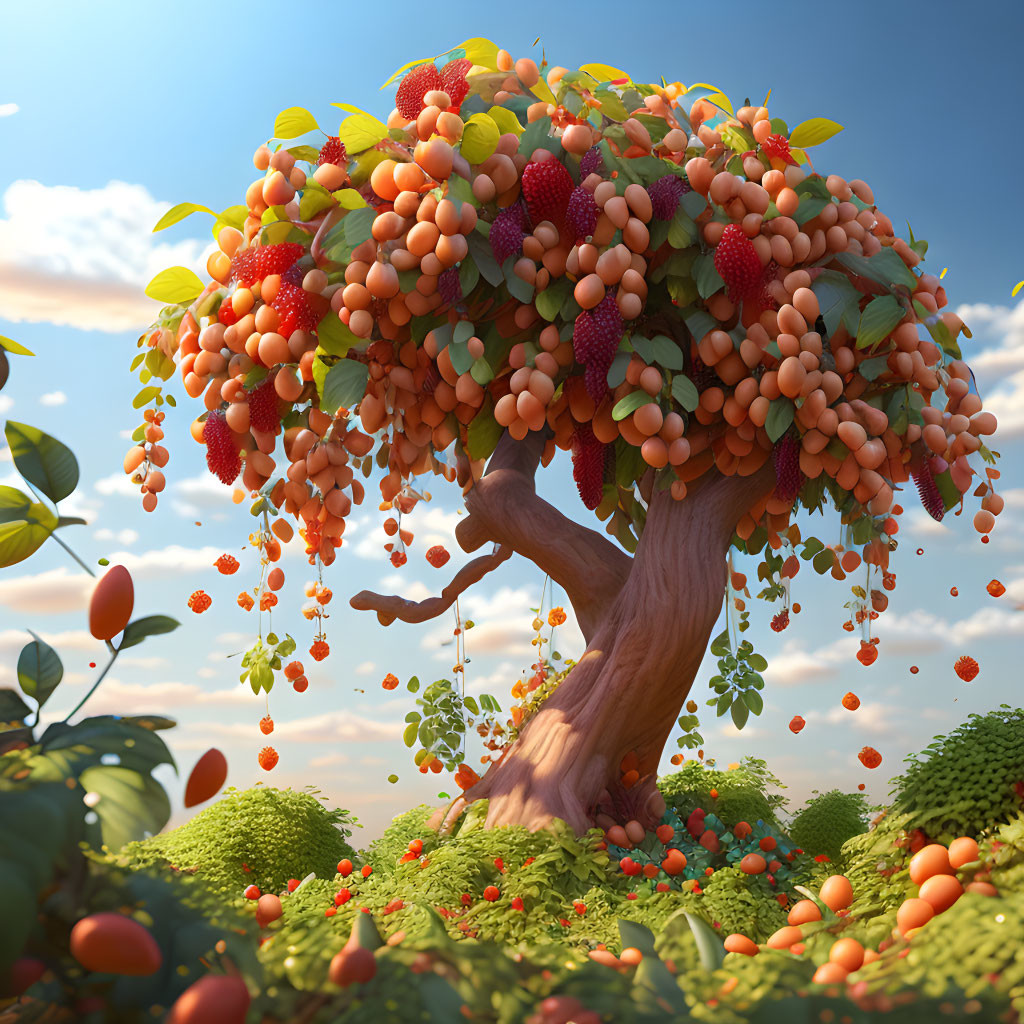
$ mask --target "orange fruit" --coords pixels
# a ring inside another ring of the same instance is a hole
[[[773,949],[788,949],[803,938],[802,933],[799,927],[787,925],[774,932],[768,939],[766,944]]]
[[[758,854],[747,854],[740,862],[739,866],[741,871],[747,874],[759,874],[765,871],[767,866],[766,859]]]
[[[834,912],[844,909],[850,906],[853,896],[852,886],[849,880],[843,875],[833,875],[828,877],[821,887],[819,894],[821,900]]]
[[[829,962],[818,967],[811,981],[816,984],[832,985],[845,983],[848,973],[843,967],[833,962]]]
[[[215,748],[211,748],[197,761],[190,774],[186,787],[184,802],[184,807],[191,807],[211,799],[222,787],[226,780],[228,768],[227,761],[222,752]]]
[[[914,855],[909,864],[909,876],[912,883],[921,886],[927,879],[940,874],[952,875],[954,872],[947,849],[940,844],[933,843],[925,846]]]
[[[936,913],[941,913],[950,908],[960,897],[963,893],[963,888],[960,882],[952,875],[939,874],[929,878],[920,886],[919,893],[920,898],[931,904]]]
[[[949,863],[953,869],[957,870],[966,864],[979,860],[979,848],[977,843],[972,837],[959,837],[950,844],[948,852]]]
[[[859,969],[863,964],[865,951],[861,943],[855,939],[847,937],[840,939],[833,944],[830,950],[829,957],[830,961],[839,965],[851,973]]]
[[[790,925],[799,925],[813,922],[821,920],[821,913],[820,909],[814,901],[808,899],[804,899],[797,902],[790,910],[787,916],[787,920]]]
[[[124,630],[131,616],[134,604],[134,591],[132,579],[128,570],[122,565],[115,565],[108,570],[95,586],[90,602],[89,615],[89,623],[90,633],[97,639],[110,640]]]
[[[903,901],[897,912],[897,927],[904,936],[909,930],[922,927],[935,915],[934,907],[927,901],[913,896]]]
[[[73,957],[88,971],[131,976],[150,976],[160,969],[163,959],[161,951],[151,933],[134,919],[118,913],[97,913],[79,920],[72,929],[70,937],[70,950]]]
[[[175,1002],[165,1020],[165,1024],[244,1024],[250,1003],[250,995],[243,979],[236,975],[219,975],[209,974],[202,977],[183,992]]]
[[[727,952],[736,953],[747,956],[755,956],[759,953],[759,949],[756,943],[748,937],[739,933],[733,933],[726,937],[724,941],[724,947]]]

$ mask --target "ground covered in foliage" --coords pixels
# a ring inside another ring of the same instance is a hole
[[[660,782],[668,807],[658,832],[621,847],[599,828],[580,838],[563,827],[535,834],[518,827],[484,830],[485,803],[471,805],[450,836],[438,836],[424,826],[432,808],[422,806],[404,813],[363,852],[350,845],[352,818],[345,812],[328,810],[315,793],[258,788],[227,793],[180,829],[114,851],[89,851],[78,868],[83,878],[73,902],[59,886],[44,894],[25,956],[37,958],[46,968],[19,1000],[8,1000],[0,1020],[154,1021],[205,972],[242,974],[252,995],[250,1021],[445,1022],[462,1019],[497,1024],[594,1024],[598,1021],[821,1022],[970,1020],[1015,1022],[1024,1008],[1024,712],[1003,707],[986,716],[975,716],[921,754],[893,784],[892,802],[869,824],[869,809],[861,794],[824,793],[790,816],[764,762],[748,759],[727,771],[691,762]],[[144,978],[87,973],[68,953],[67,931],[84,914],[111,910],[132,915],[152,932],[165,956],[160,971]],[[898,926],[899,906],[919,893],[907,865],[918,850],[967,836],[978,841],[978,855],[954,872],[962,886],[975,885],[915,932]],[[330,964],[358,923],[359,943],[372,949],[376,973],[369,981],[340,987],[329,980]],[[871,951],[871,962],[826,984],[814,981],[842,938]],[[842,873],[853,883],[852,902],[834,912],[820,894],[828,876]],[[820,917],[780,940],[794,904],[811,899]],[[279,893],[281,916],[260,927],[256,896]],[[722,940],[739,933],[758,945],[756,956],[725,951]]]

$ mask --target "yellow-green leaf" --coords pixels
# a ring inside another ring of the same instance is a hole
[[[23,519],[10,521],[0,525],[0,567],[8,567],[21,561],[28,557],[43,544],[57,526],[58,516],[42,503],[32,503],[27,510]]]
[[[725,110],[730,116],[734,116],[734,112],[730,99],[723,93],[717,92],[705,98],[711,103]]]
[[[491,70],[497,70],[497,55],[499,47],[492,41],[482,37],[474,37],[464,41],[458,48],[464,50],[467,58],[475,65],[485,67]]]
[[[843,126],[827,118],[814,118],[797,125],[792,131],[789,139],[790,145],[805,148],[821,144],[843,130]]]
[[[164,214],[152,229],[153,233],[160,231],[177,223],[193,213],[202,212],[216,216],[212,210],[199,204],[184,202],[174,206]]]
[[[530,91],[541,101],[555,105],[557,102],[556,98],[543,77],[541,77],[535,85],[531,87]]]
[[[227,226],[233,227],[240,231],[243,229],[245,220],[248,215],[248,208],[243,205],[235,205],[225,209],[218,214],[212,230],[214,238],[217,238],[221,229]]]
[[[364,344],[365,340],[358,337],[341,321],[335,313],[329,312],[320,322],[317,327],[317,335],[319,343],[318,355],[328,354],[330,355],[345,356],[349,350]]]
[[[513,133],[520,137],[525,129],[512,111],[501,106],[496,105],[491,107],[486,113],[498,126],[502,134]]]
[[[460,147],[460,152],[470,164],[481,164],[495,152],[501,133],[498,125],[493,118],[486,114],[474,114],[465,125]]]
[[[596,81],[601,82],[619,79],[630,79],[630,76],[625,72],[612,66],[601,63],[589,63],[581,66],[579,70],[591,75]]]
[[[431,62],[431,58],[425,58],[412,61],[404,65],[395,71],[380,88],[382,90],[386,88],[405,72],[410,69]],[[340,107],[343,109],[353,109],[341,104],[331,104]]]
[[[274,137],[280,139],[292,139],[319,128],[315,117],[309,111],[301,107],[291,107],[279,113],[275,121],[274,130]]]
[[[19,343],[13,340],[4,336],[0,336],[0,348],[5,349],[13,354],[34,356],[34,353]]]
[[[365,200],[356,189],[348,188],[344,188],[332,193],[334,198],[342,208],[350,210],[362,208],[368,205]]]
[[[146,287],[145,294],[156,301],[169,304],[188,304],[204,291],[204,284],[194,272],[185,267],[175,266],[162,271],[153,278]]]
[[[353,113],[340,124],[338,135],[340,140],[350,154],[356,154],[373,147],[388,135],[388,130],[386,124],[371,115],[362,113]]]
[[[146,405],[162,391],[160,387],[151,386],[143,389],[137,394],[133,400],[133,408],[138,409]]]

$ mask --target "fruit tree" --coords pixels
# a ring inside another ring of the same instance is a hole
[[[216,214],[208,285],[181,267],[157,275],[147,293],[166,304],[139,343],[146,419],[125,462],[151,511],[164,484],[163,382],[176,374],[201,409],[190,430],[220,480],[252,494],[265,573],[257,592],[261,611],[273,607],[282,570],[267,570],[297,526],[316,570],[334,562],[349,514],[376,468],[392,563],[401,566],[412,538],[400,521],[424,496],[415,479],[431,472],[462,486],[467,513],[455,535],[466,553],[493,546],[461,569],[439,596],[420,602],[363,591],[350,602],[388,622],[420,622],[450,609],[460,593],[514,553],[530,560],[565,590],[586,641],[587,650],[480,777],[462,764],[456,778],[465,792],[436,823],[445,826],[472,800],[488,797],[487,825],[518,823],[537,829],[557,816],[581,831],[599,815],[656,824],[665,807],[655,786],[656,769],[725,602],[739,616],[710,648],[721,660],[712,703],[740,724],[761,710],[763,658],[731,636],[747,628],[747,578],[732,568],[732,552],[761,556],[759,597],[782,602],[772,628],[789,623],[791,581],[803,562],[838,579],[859,571],[847,629],[860,629],[862,664],[878,656],[870,624],[886,606],[901,505],[898,496],[912,478],[928,513],[939,519],[970,491],[982,500],[973,522],[984,542],[1001,507],[993,454],[981,440],[994,431],[957,344],[964,323],[950,311],[939,277],[918,271],[927,243],[899,238],[865,180],[817,173],[805,151],[841,129],[823,117],[790,127],[763,105],[737,108],[713,86],[644,85],[606,64],[569,69],[512,57],[485,39],[472,39],[440,57],[400,69],[395,106],[385,121],[347,104],[340,130],[325,139],[312,113],[296,106],[278,115],[271,144],[259,145],[244,203]],[[538,497],[534,476],[560,449],[570,453],[579,495],[617,544]],[[802,536],[793,515],[830,506],[840,513],[836,542]],[[260,641],[248,664],[253,690],[268,689],[285,648],[265,649]],[[160,229],[204,208],[183,202],[161,219]],[[320,627],[309,653],[318,660],[330,650]],[[210,601],[197,591],[193,611]]]

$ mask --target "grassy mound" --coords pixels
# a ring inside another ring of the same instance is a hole
[[[825,854],[836,865],[842,864],[842,845],[849,839],[866,832],[869,824],[867,799],[860,793],[845,794],[838,790],[832,790],[823,794],[815,794],[796,815],[788,827],[788,835],[798,846],[814,855]]]
[[[275,789],[259,785],[243,792],[229,786],[222,798],[179,828],[124,847],[122,854],[128,864],[138,867],[159,864],[197,875],[212,891],[235,896],[251,883],[270,893],[284,888],[291,877],[301,879],[312,870],[320,878],[333,875],[340,858],[355,856],[347,842],[354,819],[344,810],[327,810],[312,792]]]

